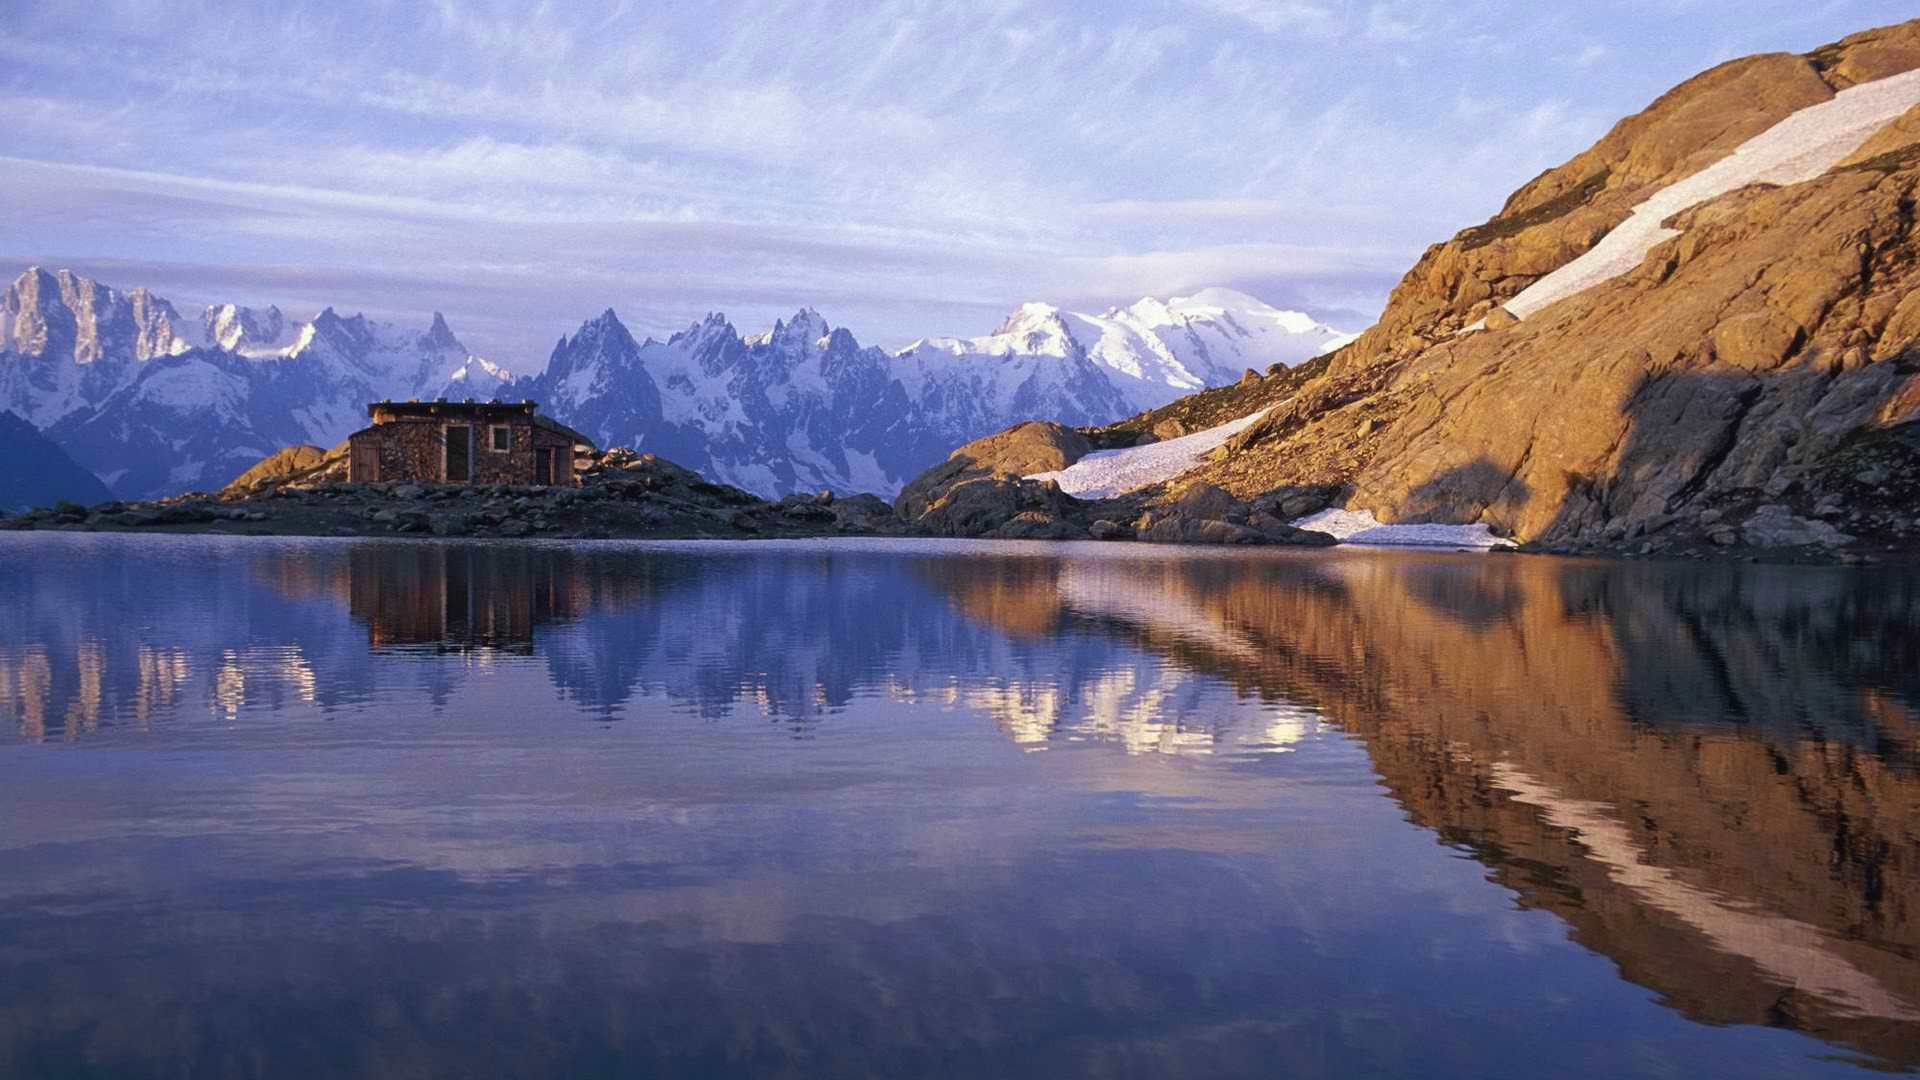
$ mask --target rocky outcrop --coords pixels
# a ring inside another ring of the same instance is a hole
[[[323,464],[328,458],[328,452],[317,446],[299,444],[284,448],[269,455],[230,482],[224,490],[244,492],[259,486],[279,482],[307,472]],[[344,457],[345,444],[335,449]]]
[[[1141,540],[1160,543],[1213,544],[1333,544],[1331,536],[1293,528],[1274,516],[1271,506],[1254,507],[1212,484],[1196,483],[1122,499],[1080,500],[1065,494],[1055,482],[1025,477],[1066,468],[1095,447],[1088,435],[1051,423],[1034,422],[1016,426],[960,448],[946,462],[922,474],[904,489],[895,507],[903,519],[936,535],[1004,539],[1095,540]]]
[[[216,495],[197,493],[147,503],[105,502],[88,507],[67,503],[0,518],[0,530],[215,532],[243,535],[391,535],[521,538],[765,538],[862,535],[904,535],[913,533],[885,501],[868,493],[838,498],[831,490],[769,502],[737,488],[711,483],[696,473],[656,456],[623,449],[587,455],[579,488],[348,482],[345,449],[325,452],[297,446],[268,457],[250,482],[237,482]]]
[[[1092,443],[1080,432],[1056,423],[1035,421],[1017,425],[957,448],[946,461],[921,474],[904,487],[894,506],[901,517],[939,536],[994,536],[1013,539],[1085,538],[1084,527],[1069,527],[1062,519],[1075,502],[1054,483],[1024,480],[1025,475],[1063,469],[1092,450]]]
[[[1853,37],[1807,56],[1771,55],[1730,62],[1680,86],[1576,159],[1522,187],[1495,220],[1430,249],[1397,289],[1382,321],[1193,475],[1247,499],[1280,489],[1331,488],[1384,521],[1486,522],[1499,534],[1546,545],[1658,550],[1731,534],[1735,550],[1764,545],[1838,548],[1859,537],[1849,519],[1864,513],[1874,543],[1920,543],[1909,517],[1860,503],[1851,454],[1870,441],[1895,489],[1920,478],[1920,457],[1900,434],[1920,421],[1920,116],[1911,113],[1881,129],[1843,164],[1804,184],[1748,187],[1702,203],[1666,222],[1681,234],[1656,246],[1638,268],[1518,319],[1486,317],[1529,285],[1586,251],[1650,194],[1705,167],[1787,115],[1861,82],[1920,67],[1920,20]]]

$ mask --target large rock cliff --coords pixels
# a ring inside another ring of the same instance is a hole
[[[1856,35],[1806,55],[1770,54],[1731,61],[1680,85],[1578,156],[1521,187],[1494,219],[1429,249],[1394,291],[1380,323],[1325,362],[1202,393],[1091,435],[1104,446],[1109,438],[1164,438],[1266,412],[1165,488],[1208,482],[1244,500],[1291,510],[1335,504],[1392,523],[1486,524],[1498,536],[1546,545],[1656,550],[1670,546],[1844,549],[1920,542],[1920,235],[1920,20]]]
[[[1395,290],[1383,319],[1292,398],[1239,436],[1199,475],[1245,498],[1279,489],[1339,484],[1348,506],[1390,521],[1485,522],[1505,536],[1550,543],[1639,542],[1643,534],[1711,536],[1722,544],[1897,538],[1916,528],[1901,485],[1920,477],[1920,362],[1919,107],[1882,126],[1836,166],[1802,183],[1745,185],[1697,204],[1662,223],[1679,234],[1656,244],[1637,267],[1517,318],[1502,305],[1592,248],[1646,199],[1724,159],[1743,142],[1847,89],[1920,69],[1920,20],[1859,34],[1805,56],[1773,54],[1732,61],[1681,85],[1568,163],[1523,186],[1495,219],[1430,249]]]

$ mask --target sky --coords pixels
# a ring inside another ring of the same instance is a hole
[[[1759,51],[1801,50],[1914,15],[1911,0],[1118,0],[550,2],[7,0],[0,51],[0,270],[66,265],[122,289],[143,285],[179,303],[277,304],[303,318],[323,307],[421,323],[440,310],[470,349],[523,372],[539,369],[557,337],[611,305],[636,332],[663,336],[717,309],[748,333],[806,305],[870,343],[897,347],[922,336],[986,334],[1023,300],[1086,310],[1225,285],[1355,330],[1369,323],[1422,248],[1492,215],[1517,185],[1572,156],[1676,83],[1718,62]]]

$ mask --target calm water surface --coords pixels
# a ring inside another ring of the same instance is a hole
[[[962,1077],[1831,1077],[1920,1067],[1920,574],[1910,571],[1627,564],[1367,551],[1215,553],[1128,547],[860,543],[532,546],[14,535],[0,536],[0,1075],[12,1078],[789,1076]]]

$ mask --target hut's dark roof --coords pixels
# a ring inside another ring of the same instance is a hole
[[[382,414],[399,419],[470,419],[477,422],[510,418],[525,418],[538,426],[567,438],[578,444],[594,447],[594,443],[576,430],[537,413],[537,404],[530,400],[519,402],[498,402],[433,400],[429,401],[387,401],[368,403],[369,417]]]
[[[370,417],[380,413],[401,417],[463,417],[484,418],[515,416],[534,416],[538,406],[534,401],[512,402],[450,401],[441,399],[429,401],[384,401],[368,403],[367,409]]]

